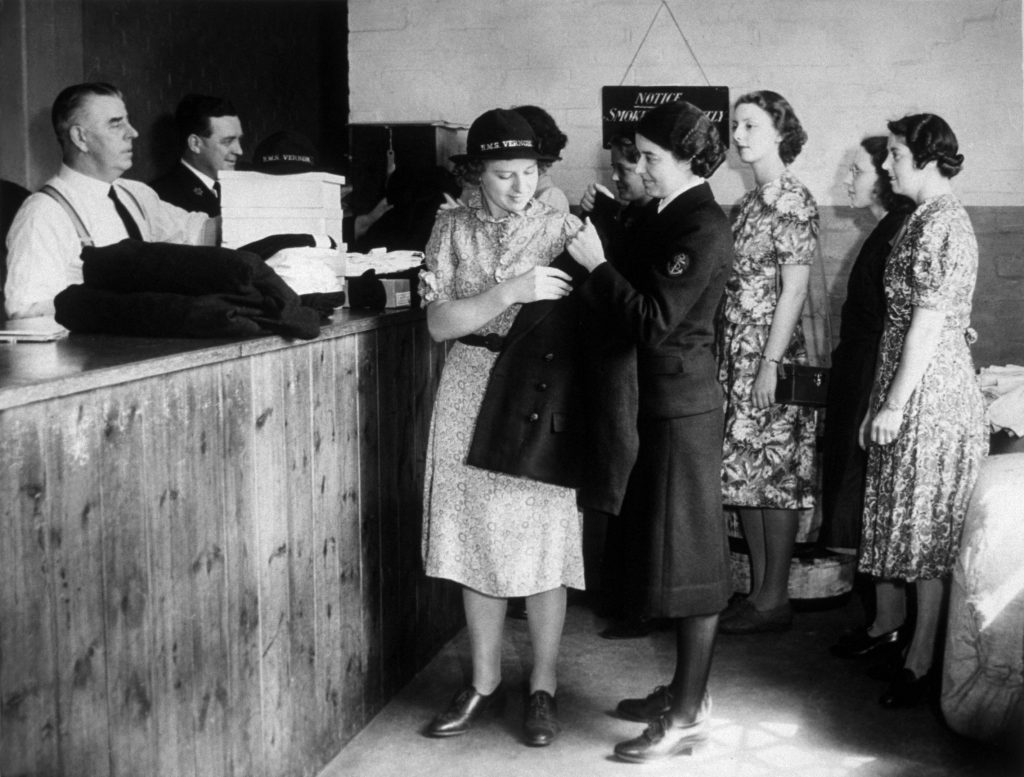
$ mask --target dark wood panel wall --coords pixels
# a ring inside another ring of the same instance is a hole
[[[419,559],[421,492],[430,408],[444,355],[419,320],[305,344],[0,411],[0,772],[6,777],[24,775],[313,776],[458,629],[461,613],[457,588],[423,577]]]

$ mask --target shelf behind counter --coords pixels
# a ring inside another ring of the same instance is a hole
[[[430,340],[421,311],[405,310],[375,315],[342,311],[315,341],[291,341],[274,336],[238,341],[171,340],[73,335],[59,342],[0,345],[0,774],[139,774],[188,775],[314,775],[458,629],[462,613],[457,587],[424,578],[419,561],[422,484],[429,416],[446,349]]]

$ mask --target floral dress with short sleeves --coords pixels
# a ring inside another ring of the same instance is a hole
[[[805,186],[787,169],[779,178],[750,190],[741,200],[733,231],[736,260],[725,292],[718,346],[720,379],[726,394],[722,476],[723,502],[726,506],[778,509],[804,509],[814,505],[816,417],[814,409],[775,404],[765,409],[757,409],[750,398],[778,299],[780,265],[812,265],[817,256],[818,212],[814,199]],[[808,360],[802,325],[798,322],[782,360],[806,364]]]
[[[959,551],[960,537],[971,493],[988,443],[983,396],[975,374],[969,346],[974,334],[969,326],[978,262],[976,239],[967,212],[952,194],[947,194],[924,201],[909,218],[889,258],[884,277],[887,305],[871,414],[875,414],[885,398],[898,366],[915,307],[941,311],[944,315],[941,337],[928,366],[904,407],[902,424],[893,444],[869,446],[860,570],[880,579],[916,580],[937,578],[951,572]]]
[[[430,427],[424,486],[424,522],[422,548],[426,574],[452,580],[487,595],[501,597],[525,596],[563,586],[583,589],[582,524],[574,490],[467,466],[465,461],[496,352],[456,341],[449,350],[438,388]],[[470,297],[539,265],[548,266],[563,250],[566,242],[580,227],[579,219],[532,200],[523,212],[494,219],[484,207],[462,207],[440,212],[426,250],[426,267],[419,278],[424,303]],[[506,334],[521,306],[512,305],[476,332]]]

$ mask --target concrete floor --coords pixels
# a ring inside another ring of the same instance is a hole
[[[844,628],[861,620],[859,604],[852,599],[841,607],[797,613],[793,630],[783,634],[720,636],[710,686],[714,701],[710,742],[692,754],[654,765],[635,766],[611,758],[613,743],[636,736],[644,726],[616,719],[609,714],[621,697],[643,695],[671,677],[675,645],[670,631],[635,640],[607,642],[596,635],[604,623],[582,605],[570,605],[563,642],[558,700],[563,733],[550,747],[535,749],[522,745],[518,738],[523,706],[522,682],[528,675],[529,647],[525,621],[507,620],[504,676],[513,692],[503,715],[491,718],[464,736],[445,740],[426,739],[419,731],[469,677],[467,640],[463,631],[341,752],[319,777],[392,777],[480,775],[484,777],[602,777],[606,775],[692,775],[696,777],[940,777],[1016,777],[1018,773],[1001,754],[952,734],[932,707],[889,712],[875,702],[884,684],[865,676],[865,662],[833,659],[826,650]]]

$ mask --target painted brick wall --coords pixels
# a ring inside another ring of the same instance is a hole
[[[485,3],[456,0],[349,0],[350,109],[352,121],[408,121],[442,119],[467,123],[486,108],[534,102],[548,109],[571,140],[552,176],[575,202],[589,181],[607,177],[607,154],[600,146],[600,87],[619,84],[707,84],[729,86],[731,98],[754,88],[771,88],[785,95],[793,104],[811,138],[793,167],[822,205],[822,244],[833,307],[838,316],[850,265],[869,226],[864,216],[848,209],[843,179],[858,141],[864,134],[885,133],[885,121],[911,112],[932,111],[946,118],[958,135],[967,166],[953,184],[970,211],[982,249],[974,318],[982,338],[974,352],[978,365],[1024,359],[1024,97],[1020,0],[747,0],[741,2],[667,1],[696,56],[691,56],[668,12],[657,0],[631,3],[607,0],[499,0]],[[726,208],[735,203],[753,180],[732,155],[710,182]],[[626,70],[649,28],[649,34],[632,67]]]
[[[556,180],[574,199],[606,163],[599,136],[600,86],[625,83],[704,84],[701,67],[712,84],[729,86],[732,98],[754,88],[772,88],[790,99],[811,137],[794,169],[824,205],[846,205],[842,178],[858,138],[885,129],[885,120],[925,109],[945,116],[960,138],[968,166],[956,184],[967,205],[1024,205],[1024,152],[1022,123],[1021,0],[746,0],[742,2],[668,1],[700,64],[699,68],[663,7],[631,70],[625,72],[661,3],[596,0],[499,0],[485,3],[462,0],[350,0],[350,104],[352,121],[448,119],[467,123],[485,109],[530,102],[547,107],[570,138],[564,161],[553,169]],[[734,202],[751,181],[733,158],[713,183],[722,202]]]
[[[968,211],[977,235],[979,247],[979,267],[971,323],[980,337],[971,350],[977,367],[1010,363],[1024,364],[1024,207],[968,206]],[[838,332],[840,310],[845,294],[848,274],[861,244],[875,224],[869,213],[847,207],[824,206],[821,212],[821,246],[832,305],[834,328]]]

